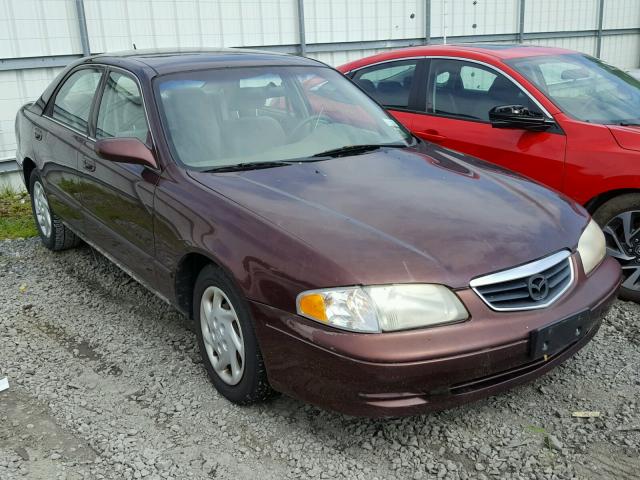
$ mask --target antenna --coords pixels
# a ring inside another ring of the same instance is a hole
[[[131,44],[133,45],[133,49],[136,50],[137,50],[136,44],[135,43]]]

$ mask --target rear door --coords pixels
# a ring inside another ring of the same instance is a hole
[[[85,229],[89,238],[117,262],[142,280],[153,286],[154,278],[153,195],[160,172],[145,166],[113,162],[99,157],[94,150],[96,140],[111,138],[137,138],[151,148],[152,142],[143,99],[136,78],[127,72],[119,70],[109,70],[105,77],[93,116],[91,135],[83,144],[80,152],[79,165]]]
[[[477,157],[504,166],[560,190],[562,187],[566,137],[560,128],[555,128],[540,133],[521,129],[504,129],[492,128],[488,115],[490,108],[502,105],[523,105],[531,110],[551,116],[517,84],[496,68],[481,63],[451,58],[434,58],[429,61],[426,78],[420,79],[427,87],[420,114],[414,116],[411,128],[414,134],[424,139]]]
[[[83,232],[82,208],[78,172],[78,150],[88,138],[90,113],[103,72],[100,67],[81,67],[71,71],[61,83],[47,107],[42,117],[42,128],[36,126],[34,130],[35,139],[38,140],[37,153],[42,161],[43,167],[42,174],[51,208],[60,217],[73,229],[78,232]]]
[[[356,84],[390,112],[394,117],[410,130],[415,119],[420,117],[421,98],[424,98],[425,84],[415,80],[423,76],[424,59],[420,58],[395,60],[369,66],[351,72],[350,77]]]

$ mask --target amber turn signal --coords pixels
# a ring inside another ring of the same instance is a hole
[[[298,307],[301,313],[312,318],[323,322],[327,322],[326,307],[323,296],[317,293],[310,293],[299,298],[298,303]]]

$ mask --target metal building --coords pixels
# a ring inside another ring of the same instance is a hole
[[[0,183],[16,179],[14,126],[15,113],[22,104],[36,98],[67,62],[86,54],[140,48],[167,47],[254,47],[305,55],[336,65],[387,49],[428,43],[491,42],[521,42],[563,47],[583,51],[625,69],[640,67],[640,0],[0,0]]]

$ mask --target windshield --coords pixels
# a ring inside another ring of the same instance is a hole
[[[506,62],[526,77],[551,99],[564,112],[577,119],[588,122],[606,124],[640,123],[640,82],[624,72],[594,58],[578,54],[566,54],[564,55],[527,57],[511,60]]]
[[[317,155],[355,146],[407,146],[412,140],[411,135],[374,102],[338,72],[324,67],[298,67],[263,66],[247,68],[230,68],[185,72],[163,76],[155,84],[156,94],[159,95],[165,130],[175,156],[184,165],[203,170],[242,164],[255,164],[293,160],[317,160]]]

